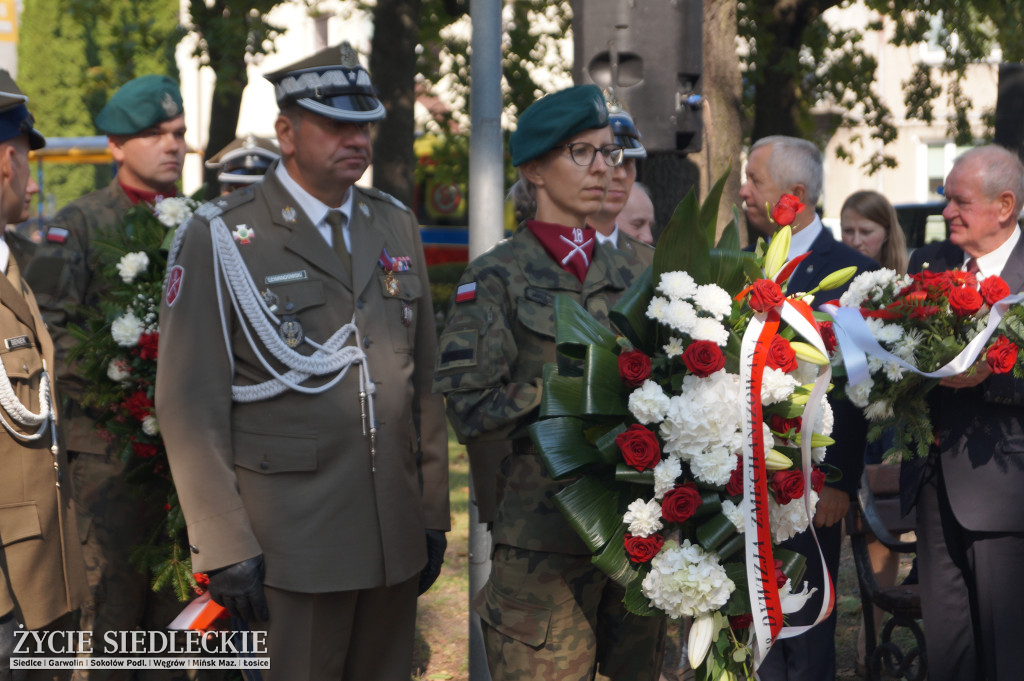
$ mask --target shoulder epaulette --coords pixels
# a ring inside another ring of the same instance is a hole
[[[408,207],[396,198],[388,193],[373,187],[360,187],[360,189],[370,197],[389,202],[401,210],[410,210]]]
[[[231,193],[231,194],[214,199],[200,206],[195,212],[195,214],[209,221],[227,211],[249,202],[253,200],[254,194],[251,187],[247,187]]]

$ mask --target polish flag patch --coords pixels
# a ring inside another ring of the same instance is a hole
[[[66,242],[68,238],[69,232],[66,228],[52,227],[47,230],[46,237],[46,241],[50,243],[57,243],[62,244]]]
[[[476,281],[460,285],[457,289],[455,299],[457,303],[469,302],[475,300],[477,287]]]

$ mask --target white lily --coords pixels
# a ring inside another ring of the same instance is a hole
[[[702,614],[693,621],[689,632],[687,646],[687,654],[691,669],[697,669],[704,660],[711,645],[714,633],[716,633],[714,614]]]

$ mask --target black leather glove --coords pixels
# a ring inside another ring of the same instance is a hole
[[[269,612],[263,588],[263,581],[265,570],[263,556],[259,555],[227,567],[209,572],[209,591],[212,599],[227,609],[231,615],[249,622],[258,620],[266,622],[269,618]]]
[[[0,681],[9,681],[12,679],[11,660],[15,646],[15,632],[18,627],[12,613],[0,618]]]
[[[426,529],[426,543],[428,558],[427,564],[421,572],[419,583],[419,594],[421,595],[431,587],[440,574],[447,545],[446,535],[443,531]]]

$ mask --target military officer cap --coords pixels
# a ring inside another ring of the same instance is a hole
[[[630,114],[614,95],[609,92],[607,104],[609,112],[609,119],[615,139],[615,143],[624,147],[623,158],[647,158],[646,150],[640,141],[641,136]]]
[[[259,181],[274,160],[280,157],[280,151],[275,143],[267,139],[249,134],[243,138],[237,138],[206,161],[206,168],[219,169],[218,179],[221,183],[240,184],[250,184]]]
[[[295,104],[315,113],[335,120],[355,122],[359,123],[377,121],[385,118],[385,110],[371,82],[368,72],[361,66],[355,51],[347,41],[337,46],[329,47],[292,65],[266,75],[265,78],[274,84],[276,97],[279,107]]]
[[[152,74],[136,78],[124,84],[117,90],[97,116],[95,121],[98,128],[108,135],[133,135],[154,126],[183,114],[182,96],[177,82],[166,76]]]
[[[517,128],[510,137],[509,146],[513,166],[518,166],[543,154],[574,135],[585,130],[606,127],[609,123],[608,110],[600,89],[595,85],[580,85],[561,90],[546,96],[530,105],[519,117]]]
[[[45,146],[45,137],[34,128],[34,118],[27,108],[26,103],[28,99],[20,90],[14,80],[6,70],[0,70],[0,143],[27,133],[30,150],[36,150]]]

